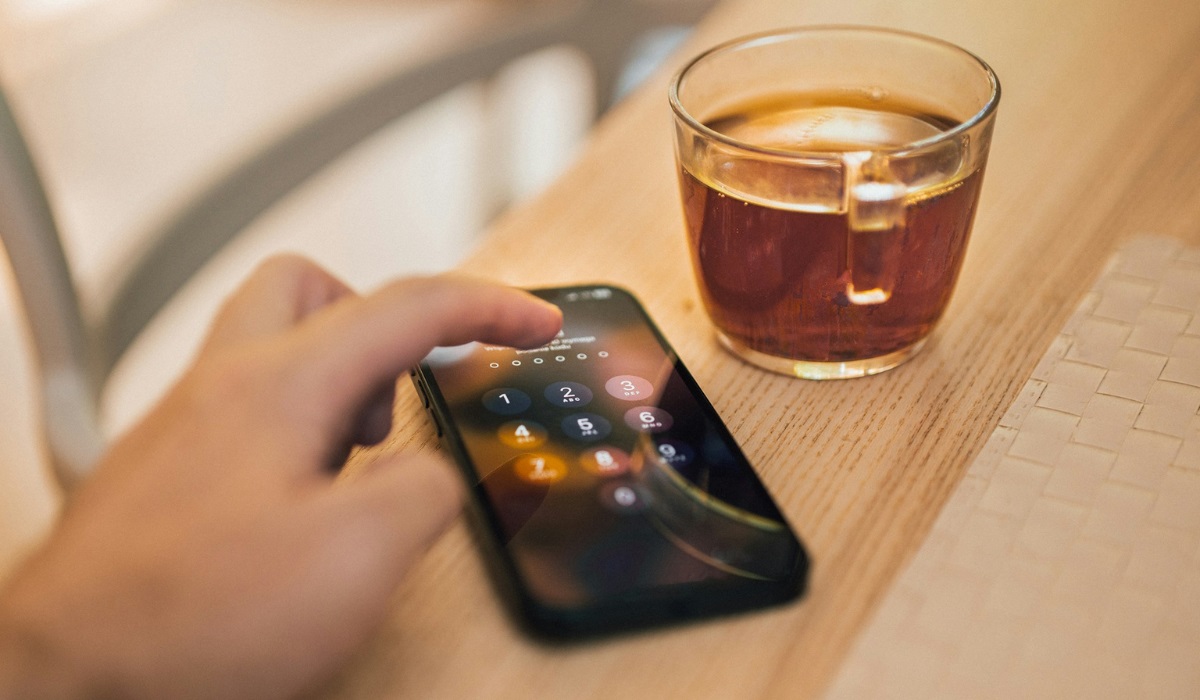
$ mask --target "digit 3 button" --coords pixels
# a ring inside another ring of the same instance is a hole
[[[566,417],[562,421],[561,426],[565,434],[574,439],[585,442],[595,442],[603,439],[610,434],[612,427],[608,420],[598,415],[590,413],[577,413]]]
[[[616,476],[627,472],[630,467],[630,457],[624,450],[608,445],[602,445],[583,452],[580,458],[580,462],[585,469],[594,474],[604,477]]]
[[[548,435],[547,430],[541,425],[532,421],[511,421],[501,426],[497,432],[499,440],[507,446],[519,449],[534,449],[545,443]]]
[[[545,399],[556,406],[569,408],[574,407],[582,407],[590,403],[593,398],[593,393],[587,386],[574,382],[562,381],[549,385],[544,392]]]
[[[630,409],[623,415],[627,425],[635,430],[645,433],[659,433],[669,430],[673,424],[673,418],[668,412],[658,407],[646,406],[641,406]]]
[[[621,375],[609,379],[605,385],[606,391],[613,397],[624,401],[637,402],[650,400],[653,390],[653,385],[646,379],[633,375]]]
[[[513,469],[518,478],[527,483],[538,485],[547,485],[559,482],[567,476],[567,468],[564,462],[557,457],[547,454],[525,454],[517,457],[513,462]]]

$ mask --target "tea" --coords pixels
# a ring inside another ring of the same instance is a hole
[[[803,362],[844,362],[884,356],[911,347],[926,337],[945,309],[960,268],[979,193],[983,169],[963,170],[959,144],[947,143],[944,167],[924,171],[916,186],[906,180],[902,160],[892,165],[906,181],[898,206],[898,220],[869,231],[851,220],[841,173],[813,167],[789,168],[772,158],[769,150],[814,154],[879,152],[935,137],[959,124],[926,108],[882,93],[845,91],[783,95],[737,105],[703,121],[708,128],[753,148],[770,149],[757,158],[733,158],[696,172],[681,168],[680,179],[693,260],[704,302],[725,343],[735,348]],[[874,290],[875,296],[854,294],[859,281],[888,278],[886,291]]]

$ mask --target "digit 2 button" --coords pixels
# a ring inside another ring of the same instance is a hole
[[[592,391],[586,386],[575,382],[562,381],[549,385],[544,392],[545,398],[554,405],[561,407],[581,407],[590,403],[593,397]]]

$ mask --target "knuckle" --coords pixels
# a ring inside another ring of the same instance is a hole
[[[288,274],[314,267],[315,263],[310,259],[297,253],[285,252],[271,255],[260,262],[256,269],[256,273],[265,275]]]
[[[221,353],[197,363],[189,373],[182,384],[190,403],[204,411],[227,411],[232,407],[246,404],[249,399],[262,394],[263,385],[268,383],[273,372],[269,364],[255,352],[234,351]]]

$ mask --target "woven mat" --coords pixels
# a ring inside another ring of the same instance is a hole
[[[895,582],[844,665],[826,698],[1200,698],[1200,403],[1200,251],[1162,238],[1139,238],[1122,248],[1047,352],[954,493],[913,561]]]

